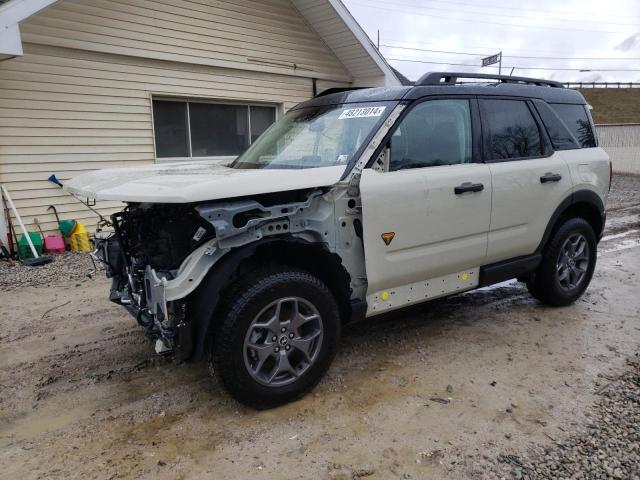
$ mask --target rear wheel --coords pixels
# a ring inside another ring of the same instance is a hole
[[[531,294],[543,303],[554,306],[563,306],[571,304],[582,295],[588,286],[592,277],[596,262],[596,239],[592,228],[588,222],[581,218],[572,218],[563,223],[554,234],[545,249],[543,255],[543,259],[538,269],[527,282],[527,286]]]
[[[214,339],[213,350],[213,367],[220,376],[226,389],[240,402],[256,408],[268,408],[290,401],[300,396],[316,385],[328,368],[335,354],[340,334],[340,320],[336,302],[326,285],[310,273],[284,268],[252,275],[241,280],[232,290],[237,294],[228,300],[222,324]]]

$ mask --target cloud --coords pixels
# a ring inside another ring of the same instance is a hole
[[[640,33],[627,37],[625,40],[615,47],[615,49],[627,52],[638,50],[640,46]]]
[[[555,0],[539,0],[535,2],[515,2],[503,0],[343,0],[356,19],[375,42],[380,29],[380,50],[393,66],[411,79],[416,79],[427,71],[456,71],[498,73],[498,67],[480,68],[481,57],[503,51],[503,73],[509,74],[514,66],[514,75],[550,78],[562,81],[640,81],[640,61],[623,59],[640,57],[640,0],[568,0],[560,3]]]

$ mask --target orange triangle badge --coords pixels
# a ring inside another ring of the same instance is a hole
[[[381,237],[384,242],[387,246],[391,243],[395,236],[395,232],[388,232],[381,234]]]

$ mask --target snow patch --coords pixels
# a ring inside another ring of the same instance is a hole
[[[632,229],[634,230],[629,230],[621,233],[610,235],[605,236],[601,238],[601,241],[608,241],[614,239],[621,238],[630,235],[639,231],[640,230]]]

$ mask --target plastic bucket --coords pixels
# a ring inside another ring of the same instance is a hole
[[[44,239],[44,248],[45,252],[50,253],[65,253],[66,249],[63,237],[59,236],[46,236]]]
[[[61,232],[63,236],[67,237],[72,234],[72,233],[76,226],[77,222],[74,220],[61,220],[58,224],[60,232]]]
[[[31,250],[26,236],[23,234],[18,242],[18,255],[20,259],[24,259],[33,258],[33,254]],[[28,234],[38,255],[42,255],[43,249],[43,243],[42,236],[37,232],[28,232]]]
[[[85,253],[93,251],[93,250],[89,234],[83,224],[77,221],[75,227],[71,233],[70,238],[69,236],[71,250],[78,252],[83,252]]]

